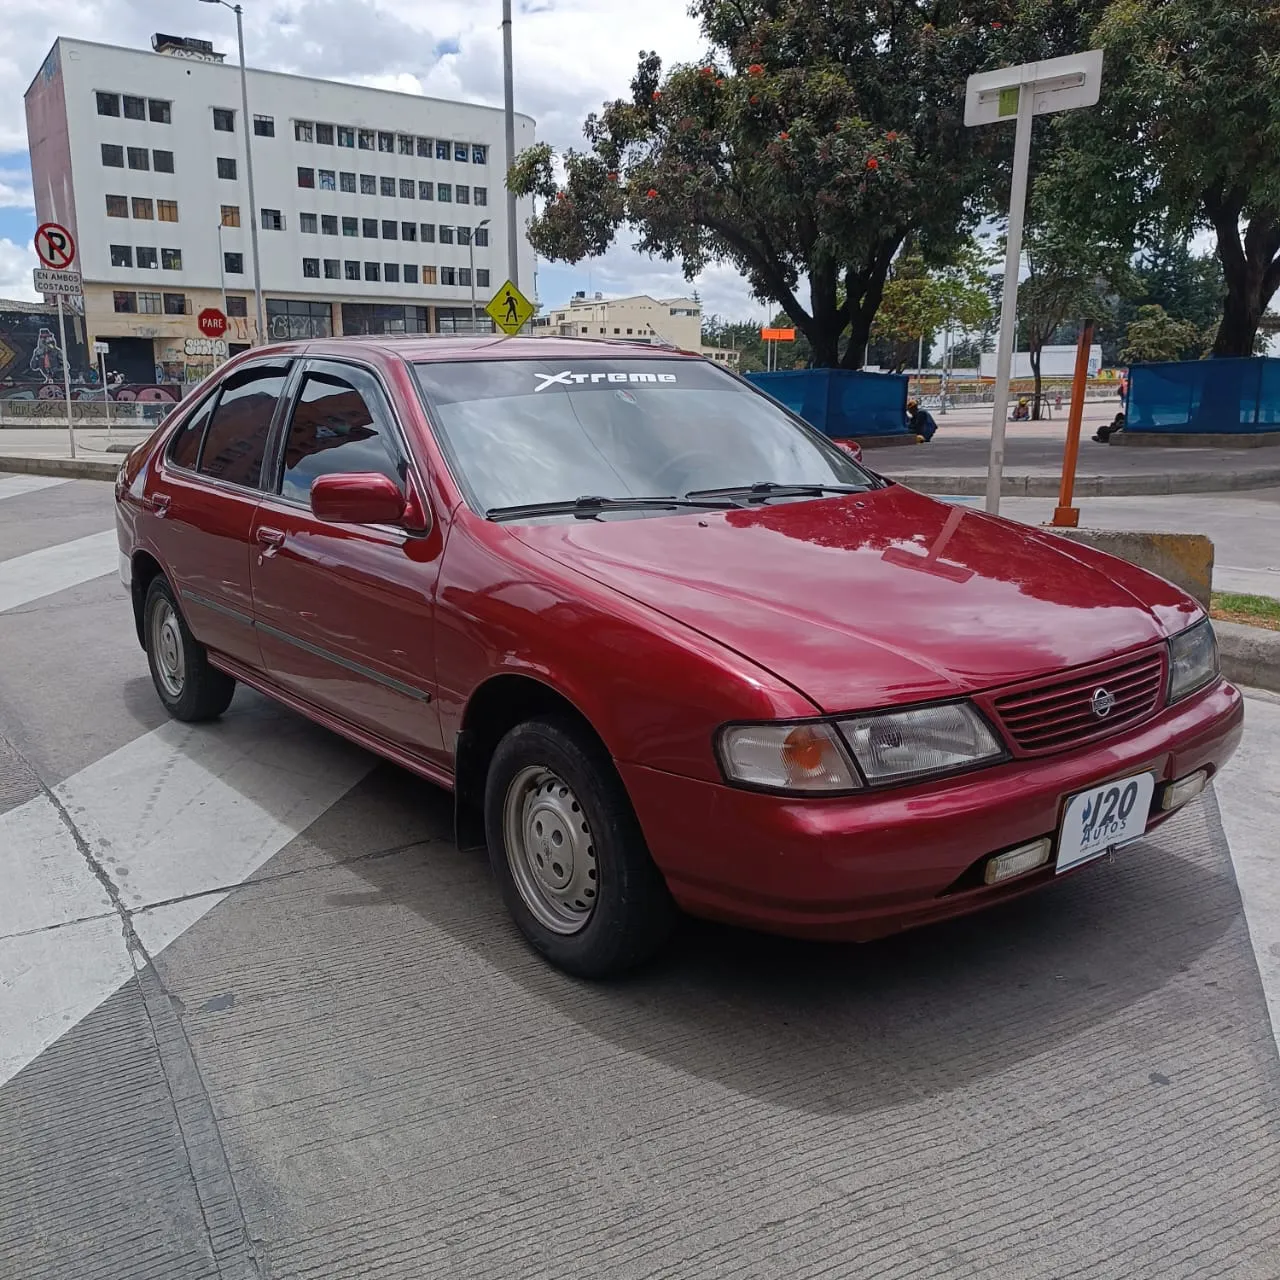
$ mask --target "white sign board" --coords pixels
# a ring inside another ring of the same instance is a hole
[[[35,291],[47,296],[80,294],[82,290],[82,278],[79,272],[68,270],[58,270],[37,268],[32,272]]]
[[[109,354],[109,344],[99,340],[95,340],[93,347],[93,352],[95,356]]]
[[[1099,49],[1038,62],[1003,68],[970,76],[966,88],[965,121],[966,126],[977,126],[1014,118],[1017,114],[1021,91],[1029,91],[1033,96],[1032,115],[1038,115],[1091,106],[1097,103],[1100,97],[1103,51]]]

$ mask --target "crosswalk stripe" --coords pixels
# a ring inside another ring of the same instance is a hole
[[[0,904],[0,1085],[5,1082],[120,987],[133,971],[121,915],[111,900],[113,893],[150,956],[158,953],[321,816],[371,769],[371,756],[282,709],[255,699],[233,709],[217,724],[194,727],[170,721],[95,762],[53,788],[57,804],[43,795],[0,815],[0,873],[7,887]],[[57,808],[60,804],[75,827],[83,849]]]
[[[108,530],[0,561],[0,613],[76,586],[116,571],[118,563],[118,542],[115,530]]]
[[[20,474],[22,475],[0,476],[0,500],[35,492],[62,485],[69,482],[66,478]]]

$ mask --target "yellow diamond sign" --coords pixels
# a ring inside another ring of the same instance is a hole
[[[498,327],[509,335],[516,335],[534,313],[534,306],[509,279],[496,293],[485,309],[487,313]]]

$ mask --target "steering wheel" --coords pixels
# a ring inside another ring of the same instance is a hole
[[[667,493],[666,480],[669,474],[675,481],[684,471],[684,476],[679,485],[672,485],[670,491],[677,494],[691,488],[700,487],[686,483],[691,467],[707,463],[717,466],[722,466],[725,460],[723,456],[703,450],[688,450],[669,459],[656,473],[654,479],[654,493]]]

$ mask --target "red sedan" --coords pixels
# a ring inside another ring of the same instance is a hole
[[[699,359],[649,348],[567,340],[408,339],[319,341],[258,349],[229,362],[127,459],[116,490],[122,572],[159,697],[174,717],[195,722],[221,714],[239,680],[455,794],[460,839],[482,835],[509,908],[526,937],[555,964],[584,976],[612,973],[653,954],[679,909],[783,933],[860,940],[982,907],[1044,884],[1140,836],[1198,793],[1232,753],[1242,729],[1242,698],[1219,674],[1214,633],[1199,606],[1175,587],[1128,564],[1035,530],[933,500],[880,478],[750,385]]]

